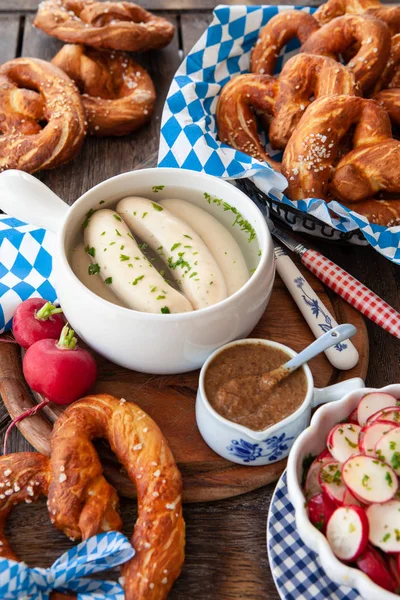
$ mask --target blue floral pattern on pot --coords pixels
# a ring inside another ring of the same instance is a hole
[[[303,287],[305,282],[304,277],[299,277],[293,280],[298,288],[303,292],[302,297],[304,301],[311,309],[312,314],[314,315],[317,320],[320,316],[324,319],[325,323],[319,323],[318,325],[324,333],[334,328],[333,327],[330,316],[324,312],[317,299],[312,298],[305,292]],[[337,343],[334,347],[339,353],[347,348],[347,344],[343,343]]]
[[[237,440],[232,440],[230,445],[227,448],[228,452],[237,458],[241,459],[245,463],[256,461],[258,458],[265,457],[271,462],[278,460],[284,455],[286,456],[287,452],[292,444],[287,443],[294,440],[294,436],[288,438],[284,432],[279,436],[273,436],[264,440],[259,443],[251,443],[243,439]]]

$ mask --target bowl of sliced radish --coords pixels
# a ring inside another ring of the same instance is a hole
[[[323,568],[335,583],[355,588],[365,600],[395,600],[400,592],[400,383],[377,390],[366,388],[351,392],[341,400],[324,406],[316,412],[309,426],[297,439],[289,456],[287,471],[289,495],[295,510],[298,533],[306,545],[317,553]]]

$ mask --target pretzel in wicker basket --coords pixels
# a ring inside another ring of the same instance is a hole
[[[181,495],[182,491],[181,477],[165,439],[154,421],[136,405],[105,395],[88,396],[68,407],[55,424],[51,442],[51,477],[48,500],[50,514],[56,526],[70,537],[77,539],[84,535],[85,513],[91,514],[96,506],[98,489],[109,485],[103,477],[101,464],[92,443],[93,438],[106,438],[117,457],[136,486],[138,498],[138,518],[134,531],[132,542],[136,552],[134,558],[122,567],[126,600],[164,600],[181,570],[184,557],[185,528],[182,513]]]
[[[0,130],[3,135],[0,136],[0,171],[7,169],[18,169],[33,173],[41,169],[50,169],[63,164],[74,158],[80,150],[86,135],[85,117],[79,93],[75,85],[66,74],[53,65],[42,60],[30,58],[17,58],[0,66]]]
[[[234,78],[224,86],[218,102],[216,116],[219,136],[222,141],[256,158],[267,162],[279,171],[281,165],[269,157],[265,151],[258,135],[255,111],[261,111],[264,117],[269,114],[269,137],[272,147],[284,149],[310,101],[311,96],[319,97],[335,94],[356,94],[357,87],[352,73],[334,60],[326,57],[300,54],[288,60],[278,80],[270,75],[246,74]]]
[[[93,135],[103,136],[108,135],[125,135],[133,132],[149,120],[153,112],[156,95],[152,81],[148,73],[127,54],[117,51],[110,52],[93,49],[77,44],[66,44],[53,59],[52,63],[63,70],[75,82],[82,94],[81,98],[85,111],[88,124],[88,132]]]
[[[312,34],[302,46],[301,51],[306,53],[329,56],[335,59],[357,44],[360,49],[347,65],[354,73],[356,80],[360,84],[364,93],[373,87],[381,75],[389,59],[391,47],[391,35],[385,23],[371,16],[350,14],[334,19]]]
[[[138,5],[127,2],[97,2],[93,0],[45,0],[39,5],[34,24],[48,34],[66,42],[84,44],[98,48],[131,51],[142,51],[164,47],[172,40],[175,28],[167,19],[154,15]]]

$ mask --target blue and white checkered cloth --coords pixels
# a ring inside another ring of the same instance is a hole
[[[296,531],[295,516],[294,508],[289,499],[285,472],[277,484],[270,506],[267,530],[267,542],[270,566],[279,594],[283,600],[362,600],[356,590],[343,586],[339,586],[330,580],[321,566],[315,553],[306,547]]]
[[[89,579],[84,579],[86,576],[116,567],[128,561],[134,556],[135,552],[128,539],[122,534],[118,532],[108,532],[91,537],[65,553],[48,569],[38,568],[29,568],[26,564],[6,559],[0,559],[0,599],[5,600],[50,600],[50,595],[53,590],[63,593],[73,592],[77,594],[78,600],[125,600],[124,590],[118,582]]]
[[[292,202],[282,193],[286,186],[286,180],[268,165],[260,162],[218,141],[215,118],[216,106],[221,88],[235,75],[248,72],[251,48],[255,45],[260,29],[277,13],[295,9],[312,12],[316,9],[288,6],[222,6],[215,8],[213,21],[180,66],[171,85],[163,112],[158,163],[160,167],[180,167],[225,178],[253,177],[256,184],[267,194],[303,212],[317,217],[325,223],[343,232],[361,229],[366,239],[375,249],[394,262],[400,265],[400,226],[389,228],[371,224],[367,220],[334,201],[328,204],[319,198]],[[297,52],[299,46],[296,40],[289,43],[277,61],[276,73],[280,72],[284,63]],[[279,154],[273,151],[264,137],[268,153],[279,160]]]
[[[13,315],[17,306],[24,300],[33,297],[41,297],[52,302],[56,300],[56,293],[53,285],[52,264],[52,258],[55,240],[55,234],[35,226],[29,225],[3,214],[0,217],[0,333],[10,329]]]

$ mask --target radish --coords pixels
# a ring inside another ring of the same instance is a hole
[[[364,426],[368,419],[373,415],[379,411],[391,407],[396,407],[398,401],[394,397],[386,393],[378,392],[373,392],[368,394],[362,398],[358,405],[357,412],[358,423],[362,426]]]
[[[14,314],[12,328],[13,334],[15,339],[22,347],[26,349],[36,342],[42,339],[58,339],[66,322],[61,308],[55,307],[52,303],[40,298],[32,298],[21,303],[17,308]]]
[[[97,368],[93,356],[86,350],[77,347],[77,339],[74,335],[74,331],[65,324],[58,341],[51,339],[41,339],[28,348],[23,360],[23,372],[28,385],[35,391],[45,396],[45,400],[36,406],[26,411],[13,420],[6,432],[4,440],[4,455],[6,452],[8,435],[15,424],[24,418],[32,415],[52,401],[58,404],[69,404],[77,400],[88,392],[95,382],[97,375]]]
[[[327,525],[326,534],[327,539],[334,553],[339,559],[349,562],[356,560],[366,549],[368,542],[368,533],[369,529],[368,520],[363,509],[357,506],[337,508],[329,520]]]
[[[319,478],[321,487],[322,489],[336,505],[342,505],[346,488],[342,481],[341,472],[341,464],[337,462],[329,462],[322,467]]]
[[[337,425],[330,430],[327,440],[327,446],[333,457],[337,462],[344,463],[351,455],[359,453],[358,441],[359,433],[361,429],[359,425],[347,423]]]
[[[318,529],[324,533],[326,529],[326,525],[336,508],[335,503],[324,493],[318,493],[310,499],[307,506],[309,518],[312,524]]]
[[[369,541],[375,546],[388,553],[400,553],[400,500],[393,500],[384,504],[373,504],[367,508],[366,513],[369,524]]]
[[[354,424],[360,424],[358,423],[357,406],[350,414],[347,420],[351,423]]]
[[[365,504],[389,502],[396,494],[398,489],[398,480],[395,472],[389,465],[370,456],[358,455],[348,459],[342,468],[342,477],[344,483],[355,497]]]
[[[312,463],[308,471],[305,483],[305,494],[307,498],[311,498],[315,495],[321,492],[322,490],[319,480],[319,476],[322,466],[327,463],[333,460],[331,455],[328,451],[324,451],[323,455],[318,456]]]
[[[400,573],[399,564],[400,554],[396,556],[391,556],[387,557],[387,562],[389,570],[396,583],[396,593],[399,593],[400,589]]]
[[[383,461],[391,466],[396,473],[396,474],[400,476],[400,427],[396,426],[384,434],[378,441],[375,446],[376,455]]]
[[[367,423],[361,430],[359,437],[359,447],[361,452],[369,456],[376,456],[375,447],[376,443],[381,439],[381,437],[395,427],[392,422],[386,421],[382,421],[378,420]]]
[[[366,574],[374,583],[391,592],[395,592],[396,588],[396,583],[389,571],[384,560],[378,552],[369,544],[364,552],[356,561],[358,568]]]
[[[389,421],[395,425],[400,425],[400,406],[391,408],[381,410],[376,413],[369,418],[368,422],[373,422],[379,420]]]
[[[361,506],[361,504],[357,498],[347,489],[346,490],[343,499],[343,506],[350,506],[352,505]]]

